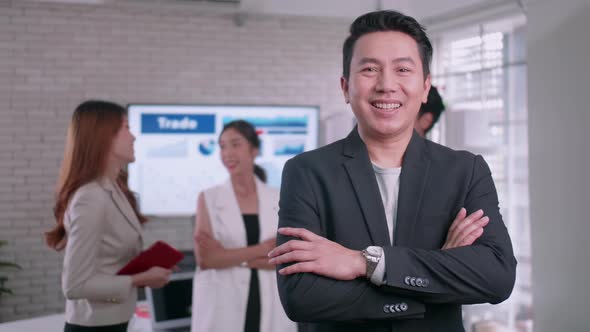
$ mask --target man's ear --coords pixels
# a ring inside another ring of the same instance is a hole
[[[428,74],[424,83],[424,92],[422,98],[422,103],[426,103],[428,99],[429,89],[430,91],[431,85],[431,76],[432,75]]]
[[[348,90],[348,81],[343,75],[340,79],[340,83],[341,87],[345,100],[345,101],[348,105],[350,102]]]

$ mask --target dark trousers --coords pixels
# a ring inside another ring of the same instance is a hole
[[[114,325],[100,326],[83,326],[72,324],[65,322],[64,332],[127,332],[128,322],[123,323]]]

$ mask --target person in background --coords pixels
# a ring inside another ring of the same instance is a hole
[[[445,106],[437,88],[432,85],[428,93],[427,101],[421,105],[416,122],[414,127],[416,131],[420,136],[425,137],[438,121],[442,113],[445,109]]]
[[[57,186],[54,213],[58,225],[45,235],[48,246],[57,250],[65,249],[62,277],[62,287],[66,301],[64,332],[91,331],[127,332],[127,325],[135,310],[138,287],[148,286],[154,288],[162,287],[168,282],[171,271],[155,266],[145,272],[129,276],[116,275],[118,271],[142,250],[142,225],[147,219],[139,213],[134,194],[127,188],[125,166],[135,160],[133,145],[135,137],[130,133],[125,109],[114,103],[103,101],[86,101],[78,106],[74,112],[69,126],[64,157]]]
[[[216,331],[244,331],[253,332],[296,331],[296,324],[289,320],[283,310],[278,295],[274,265],[269,264],[267,254],[275,247],[278,218],[278,191],[265,185],[266,177],[263,169],[253,163],[260,150],[260,141],[255,129],[249,122],[238,120],[225,124],[219,138],[222,162],[231,177],[226,183],[204,190],[199,196],[194,236],[195,242],[195,254],[198,266],[194,281],[191,332]]]

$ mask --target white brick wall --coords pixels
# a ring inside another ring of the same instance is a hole
[[[195,4],[182,5],[160,1],[158,5],[116,4],[105,6],[73,5],[0,0],[0,239],[9,241],[9,245],[0,250],[0,259],[14,261],[23,267],[22,271],[8,273],[15,295],[0,297],[0,322],[63,311],[63,299],[60,288],[61,255],[45,248],[42,234],[52,226],[52,193],[62,155],[67,123],[76,105],[87,98],[103,98],[122,103],[176,103],[320,105],[321,118],[347,110],[338,87],[341,68],[341,47],[349,21],[279,17],[259,17],[247,20],[244,26],[237,27],[227,10],[203,10]],[[192,249],[192,218],[153,220],[146,228],[146,245],[161,238],[183,249]]]

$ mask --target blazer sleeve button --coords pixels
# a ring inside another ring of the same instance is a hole
[[[388,304],[384,304],[386,305],[383,305],[383,309],[384,313],[390,313],[390,306]]]
[[[416,281],[416,286],[421,287],[423,287],[423,279],[421,278],[417,278]]]
[[[400,305],[401,312],[402,311],[404,312],[408,310],[408,305],[404,302],[403,301]]]
[[[408,276],[406,276],[404,280],[404,282],[406,285],[410,285],[410,277]]]

